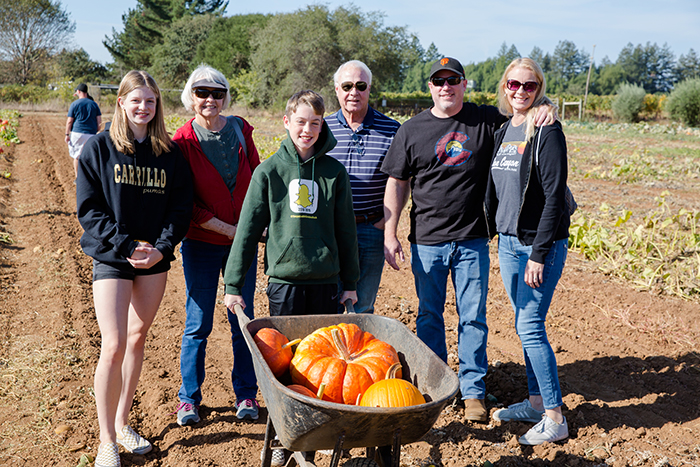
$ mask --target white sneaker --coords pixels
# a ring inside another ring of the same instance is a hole
[[[560,425],[547,416],[545,414],[540,421],[519,439],[519,443],[525,445],[539,445],[548,442],[555,442],[564,439],[568,437],[568,427],[565,417]]]
[[[272,449],[271,463],[270,466],[273,467],[283,467],[285,464],[285,454],[284,449]],[[262,449],[260,457],[261,461],[263,461],[265,451]],[[279,439],[278,436],[275,436],[275,439]]]
[[[534,409],[528,399],[527,399],[522,402],[511,405],[506,408],[502,408],[495,411],[492,416],[494,420],[506,422],[509,421],[520,421],[536,423],[540,422],[545,412]]]

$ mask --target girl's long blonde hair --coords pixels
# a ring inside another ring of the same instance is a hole
[[[147,125],[147,131],[150,138],[153,152],[158,156],[165,152],[170,152],[172,145],[172,140],[167,132],[164,120],[164,114],[160,91],[154,79],[146,71],[130,70],[123,78],[119,86],[117,99],[124,97],[136,88],[146,87],[152,91],[156,97],[156,111],[154,116]],[[126,154],[133,154],[135,150],[133,133],[130,128],[126,114],[117,101],[113,120],[109,130],[111,140],[119,151]]]
[[[509,73],[515,68],[521,67],[529,70],[534,74],[539,85],[533,103],[526,116],[526,140],[530,140],[533,136],[535,132],[535,120],[539,107],[544,104],[548,104],[552,106],[556,112],[556,107],[546,95],[546,80],[543,71],[537,62],[526,57],[513,60],[507,67],[498,85],[498,107],[501,113],[509,117],[513,115],[513,110],[511,105],[507,98],[506,87]]]

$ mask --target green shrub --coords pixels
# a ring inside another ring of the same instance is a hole
[[[639,114],[643,109],[646,93],[643,87],[635,84],[624,83],[620,87],[612,104],[613,115],[619,120],[623,122],[633,123],[639,121]]]
[[[692,127],[697,127],[700,123],[700,78],[688,79],[676,85],[666,101],[666,109],[673,119],[679,119],[685,124]]]

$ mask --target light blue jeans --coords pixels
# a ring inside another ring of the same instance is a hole
[[[181,249],[187,296],[186,305],[186,323],[182,339],[180,365],[182,384],[178,394],[180,401],[196,405],[200,404],[202,400],[201,386],[205,378],[205,361],[207,340],[212,330],[219,280],[229,255],[230,246],[217,245],[185,238],[181,245]],[[237,400],[255,399],[258,388],[252,358],[235,315],[226,309],[231,331],[234,360],[231,375],[232,384]],[[254,261],[247,274],[242,294],[246,304],[245,313],[251,320],[255,317],[253,305],[256,281],[257,261]]]
[[[356,285],[356,289],[358,300],[354,307],[356,313],[374,313],[374,305],[381,280],[385,260],[384,253],[384,231],[376,228],[371,223],[357,223],[358,253],[360,271],[360,279]],[[343,303],[339,303],[339,312],[343,313],[345,308]],[[342,282],[339,285],[339,297],[343,293]]]
[[[485,384],[483,379],[486,374],[488,365],[486,352],[488,328],[486,321],[486,304],[490,263],[487,237],[478,239],[429,245],[411,244],[411,262],[419,303],[417,322],[417,336],[444,361],[447,362],[447,351],[445,339],[444,310],[448,274],[451,275],[456,295],[456,308],[459,319],[458,328],[458,347],[460,388],[463,399],[485,399]]]
[[[568,238],[555,241],[545,259],[542,284],[536,288],[529,287],[523,280],[525,268],[533,247],[522,245],[517,237],[499,233],[498,249],[501,277],[515,313],[515,326],[522,345],[525,361],[529,395],[542,395],[545,409],[553,409],[563,405],[555,356],[547,337],[545,321],[556,286],[562,274],[567,255]]]

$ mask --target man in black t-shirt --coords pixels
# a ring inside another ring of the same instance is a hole
[[[383,163],[382,170],[390,176],[385,190],[385,256],[388,263],[397,270],[396,254],[403,261],[404,255],[396,232],[401,211],[412,191],[410,219],[411,264],[419,300],[417,334],[438,356],[447,361],[443,312],[446,296],[447,276],[451,274],[456,296],[456,306],[459,317],[458,344],[460,389],[465,403],[465,419],[482,422],[489,420],[485,405],[485,385],[483,379],[487,370],[486,344],[487,340],[486,305],[489,271],[488,233],[483,208],[484,195],[494,144],[494,133],[507,119],[494,107],[463,102],[466,85],[462,65],[455,58],[442,58],[432,65],[429,84],[434,106],[406,122],[398,131]]]
[[[494,107],[463,102],[466,86],[463,67],[457,59],[445,57],[435,62],[431,68],[429,86],[434,106],[409,120],[400,127],[382,165],[382,170],[389,175],[385,193],[385,257],[390,266],[399,270],[396,255],[404,262],[404,254],[396,234],[401,211],[412,192],[410,219],[411,264],[419,300],[419,309],[416,323],[418,337],[446,362],[447,356],[443,315],[448,275],[452,276],[458,316],[458,347],[460,390],[465,403],[465,419],[486,423],[488,416],[484,401],[486,393],[483,379],[487,370],[486,345],[487,341],[486,302],[490,262],[487,242],[488,236],[483,204],[487,179],[494,148],[494,133],[507,119]],[[554,107],[539,113],[535,121],[551,123],[556,115]]]

